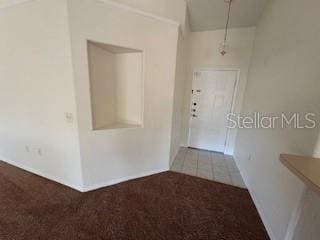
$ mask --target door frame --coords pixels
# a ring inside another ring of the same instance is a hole
[[[240,78],[241,71],[240,68],[197,68],[193,70],[193,76],[192,78],[191,91],[193,87],[193,83],[195,79],[196,72],[210,71],[231,71],[236,72],[236,78],[235,85],[233,89],[232,102],[230,110],[231,113],[234,112],[235,106],[238,90]],[[188,116],[189,117],[188,122],[188,138],[187,142],[189,148],[190,146],[190,122],[191,124],[190,110],[192,106],[192,93],[191,95],[188,112],[189,113]],[[225,154],[228,148],[229,148],[230,140],[231,129],[229,127],[227,130],[225,144],[223,153]]]

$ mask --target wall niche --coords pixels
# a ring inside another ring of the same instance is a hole
[[[142,127],[143,123],[143,52],[140,50],[132,49],[108,44],[91,41],[87,41],[89,67],[90,81],[90,87],[92,115],[93,130],[100,130]]]

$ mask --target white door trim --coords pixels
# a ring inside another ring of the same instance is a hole
[[[240,78],[240,74],[241,72],[239,68],[197,68],[193,70],[192,86],[193,86],[194,76],[195,78],[195,73],[201,71],[232,71],[238,73],[235,75],[237,75],[233,92],[232,103],[230,111],[231,113],[234,112],[235,106],[238,90]],[[190,147],[190,119],[191,121],[190,115],[190,111],[192,104],[192,97],[191,95],[189,106],[189,111],[188,118],[189,116],[188,123],[188,139],[187,144],[188,142],[188,147]],[[224,148],[224,152],[225,154],[229,146],[230,140],[230,135],[231,129],[227,129],[226,140],[225,146]]]

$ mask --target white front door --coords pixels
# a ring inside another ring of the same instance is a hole
[[[224,152],[225,150],[227,135],[226,116],[231,110],[235,88],[238,71],[228,70],[206,70],[202,71],[195,71],[192,90],[192,97],[190,113],[191,119],[190,118],[189,141],[189,147],[197,148],[219,152]]]

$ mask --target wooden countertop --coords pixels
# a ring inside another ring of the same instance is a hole
[[[298,177],[309,187],[313,190],[320,194],[320,159],[316,158],[299,156],[287,154],[281,154],[280,157],[280,161],[294,174]]]

